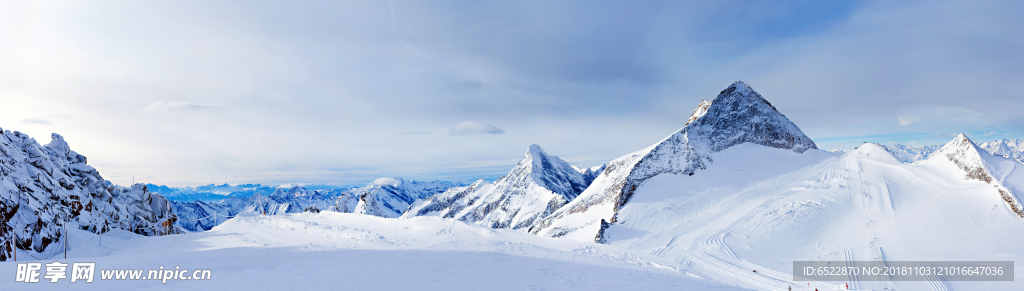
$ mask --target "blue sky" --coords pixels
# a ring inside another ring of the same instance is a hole
[[[1014,30],[1024,26],[1019,2],[952,1],[393,1],[111,1],[99,2],[41,1],[8,3],[0,18],[0,128],[26,132],[45,144],[51,132],[60,133],[108,179],[125,185],[132,180],[178,186],[214,183],[322,183],[342,185],[367,182],[381,176],[462,181],[505,173],[534,143],[578,166],[594,166],[650,145],[682,126],[701,99],[710,99],[737,79],[750,84],[824,149],[849,149],[864,141],[940,145],[962,131],[977,141],[1023,137],[1024,35]]]

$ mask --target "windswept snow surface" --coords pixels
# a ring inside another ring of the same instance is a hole
[[[617,213],[618,222],[609,225],[603,234],[608,244],[647,252],[689,267],[709,277],[743,287],[765,290],[784,290],[790,285],[795,289],[809,282],[792,282],[792,261],[895,261],[973,261],[977,260],[1020,261],[1024,258],[1021,243],[1024,239],[1024,220],[1015,214],[1001,196],[1000,190],[1019,189],[1024,185],[1024,176],[1016,162],[971,150],[974,144],[961,135],[936,152],[941,154],[914,164],[904,163],[880,145],[868,143],[851,152],[839,153],[811,150],[801,153],[750,144],[738,145],[712,155],[714,162],[697,176],[663,174],[650,179],[636,189],[633,199]],[[852,289],[877,290],[1022,290],[1021,282],[862,282],[853,277],[847,282],[810,282],[813,289],[831,290],[844,283],[850,283]],[[980,165],[993,178],[990,182],[969,178],[968,172]],[[1017,268],[1014,275],[1020,279],[1024,271]],[[948,158],[953,153],[963,166]]]
[[[48,259],[43,262],[96,262],[97,273],[93,283],[70,283],[68,279],[53,283],[17,283],[9,279],[0,281],[0,289],[63,290],[136,290],[162,289],[181,290],[318,290],[322,289],[357,290],[742,290],[737,287],[705,279],[685,267],[649,254],[613,246],[541,237],[514,230],[488,228],[432,217],[416,217],[409,219],[391,219],[358,214],[323,212],[265,216],[244,216],[233,219],[209,231],[161,237],[129,237],[127,232],[113,231],[104,236],[102,247],[93,233],[73,231],[67,259]],[[163,268],[212,269],[212,280],[190,281],[170,280],[164,283],[158,280],[100,280],[100,269],[156,269]],[[0,266],[0,274],[13,275],[16,271],[16,262],[2,262]],[[19,262],[28,261],[20,253]]]

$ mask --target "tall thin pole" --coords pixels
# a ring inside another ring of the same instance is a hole
[[[67,243],[68,235],[66,229],[66,225],[61,225],[63,226],[64,234],[64,257],[66,260],[67,256]]]

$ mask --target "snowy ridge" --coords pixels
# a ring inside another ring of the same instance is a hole
[[[710,107],[712,103],[711,102],[706,100],[707,99],[702,99],[698,106],[694,112],[684,125],[684,126],[689,124],[695,120],[703,116],[707,113],[708,108]]]
[[[165,227],[164,223],[174,221],[169,202],[161,195],[149,192],[144,184],[136,184],[131,187],[117,186],[103,179],[95,168],[88,165],[86,157],[73,151],[60,135],[53,133],[49,144],[42,146],[29,136],[16,131],[4,131],[0,129],[0,203],[0,239],[0,261],[4,261],[11,257],[14,247],[40,253],[45,257],[58,250],[63,241],[62,226],[66,224],[74,225],[91,232],[102,233],[116,228],[144,235],[156,235],[179,232],[176,228]]]
[[[976,180],[991,184],[995,187],[1003,201],[1007,204],[1006,206],[1018,216],[1024,219],[1024,205],[1021,204],[1012,190],[1004,186],[1000,178],[1005,176],[996,165],[1002,157],[995,156],[979,148],[979,146],[969,139],[963,134],[959,134],[958,136],[938,150],[931,159],[947,159],[966,173],[965,179],[970,180]]]
[[[510,228],[517,229],[529,227],[539,219],[545,217],[575,198],[588,186],[587,177],[583,174],[592,175],[591,169],[579,170],[558,157],[549,155],[537,145],[531,145],[526,154],[509,173],[493,183],[480,180],[469,186],[454,188],[413,205],[404,217],[421,216],[439,216],[445,218],[453,218],[469,223],[473,223],[494,228]]]
[[[573,233],[574,238],[602,241],[602,231],[608,224],[618,222],[614,214],[630,200],[636,188],[649,178],[666,173],[692,175],[698,170],[704,170],[712,161],[709,155],[742,143],[749,143],[801,153],[818,147],[801,130],[767,101],[743,82],[736,82],[724,90],[712,101],[703,100],[691,117],[690,121],[680,130],[648,148],[617,159],[608,164],[605,170],[579,198],[531,227],[530,232],[546,236],[561,237]]]

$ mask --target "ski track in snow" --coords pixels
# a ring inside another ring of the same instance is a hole
[[[777,189],[784,183],[797,184],[805,180],[800,178],[798,183],[794,181],[800,177],[808,176],[815,171],[826,167],[825,162],[817,165],[811,166],[799,171],[796,171],[772,178],[749,189],[744,191],[730,199],[722,205],[717,207],[717,211],[712,213],[706,213],[698,217],[679,224],[671,228],[646,237],[634,243],[630,244],[630,248],[639,249],[648,249],[653,248],[665,241],[694,230],[722,217],[726,213],[732,211],[737,207],[747,202],[751,199],[757,196],[767,194],[766,191],[772,189]],[[671,247],[672,240],[666,247]]]
[[[826,160],[796,171],[773,177],[739,193],[717,207],[716,210],[679,224],[671,228],[646,237],[627,246],[634,249],[654,249],[651,254],[664,257],[671,254],[670,250],[678,247],[676,238],[706,226],[713,221],[729,217],[725,214],[733,212],[739,207],[759,198],[770,197],[732,222],[727,228],[722,229],[703,240],[696,240],[690,249],[696,249],[696,243],[705,254],[704,260],[690,253],[686,258],[713,272],[768,290],[786,290],[776,285],[781,284],[800,285],[792,281],[792,274],[777,271],[740,258],[725,244],[724,238],[738,227],[766,209],[771,205],[789,195],[791,191],[787,190],[823,173],[825,169],[835,167],[839,162],[839,158],[831,157]],[[831,289],[839,287],[837,285],[816,281],[811,283],[815,286]],[[661,247],[656,245],[666,240],[670,241]],[[758,270],[757,274],[750,270]]]

